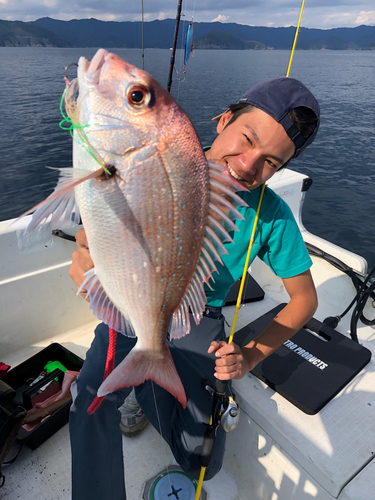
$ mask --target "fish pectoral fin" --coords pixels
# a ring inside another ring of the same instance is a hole
[[[20,216],[17,220],[33,212],[34,212],[26,231],[31,231],[41,224],[47,225],[53,229],[62,229],[74,226],[79,224],[80,218],[78,206],[75,201],[74,191],[74,187],[90,179],[98,177],[102,174],[102,169],[89,173],[85,170],[73,168],[54,169],[60,171],[60,177],[57,186],[50,196]]]
[[[128,337],[135,337],[135,333],[130,323],[123,315],[108,296],[105,291],[95,271],[95,267],[85,273],[86,278],[76,293],[79,294],[84,289],[86,289],[86,298],[90,303],[89,308],[97,318],[118,332]]]
[[[171,354],[166,345],[163,352],[143,351],[134,347],[125,358],[103,382],[98,391],[97,396],[101,397],[125,387],[130,387],[139,385],[146,380],[152,380],[169,392],[186,408],[187,398],[180,378],[175,367]]]

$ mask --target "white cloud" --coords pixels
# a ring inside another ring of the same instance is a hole
[[[353,14],[348,12],[341,12],[343,13],[324,14],[320,17],[321,23],[321,28],[328,28],[335,27],[352,26],[355,24]]]
[[[229,19],[230,16],[221,15],[221,14],[219,15],[210,22],[224,22]]]
[[[101,20],[106,21],[116,21],[118,20],[118,16],[115,16],[117,15],[110,13],[106,13],[108,14],[104,14]],[[95,17],[94,15],[90,16],[88,17]]]
[[[148,13],[144,13],[144,15],[143,17],[145,22],[152,21],[156,18],[155,17],[154,14]],[[130,20],[135,21],[141,21],[142,19],[142,14],[140,14],[135,16]]]
[[[144,12],[144,16],[143,17],[145,22],[149,22],[155,20],[159,20],[159,21],[167,19],[174,19],[176,16],[176,12],[169,10],[171,11],[162,11],[150,13]],[[142,14],[137,14],[130,19],[133,21],[141,21],[142,19]],[[124,19],[119,19],[122,20]]]
[[[156,19],[160,20],[164,20],[166,19],[175,17],[175,15],[173,16],[171,11],[162,11],[157,15]]]
[[[42,5],[48,8],[54,8],[58,6],[59,2],[59,0],[44,0],[42,3]]]
[[[359,15],[356,20],[356,23],[361,24],[371,24],[375,23],[375,11],[360,11]]]
[[[135,0],[86,0],[0,0],[0,14],[1,19],[30,21],[47,16],[60,20],[81,19],[92,17],[102,20],[115,20],[120,21],[141,19],[141,1]],[[271,0],[267,2],[260,0],[201,0],[185,10],[186,19],[190,19],[193,14],[195,22],[235,22],[241,24],[257,26],[296,26],[299,14],[299,6],[297,0]],[[302,27],[317,28],[354,27],[360,24],[375,25],[375,19],[374,0],[315,0],[306,4],[302,20]],[[144,18],[148,21],[167,18],[175,19],[176,15],[177,4],[176,0],[146,0],[145,5]]]

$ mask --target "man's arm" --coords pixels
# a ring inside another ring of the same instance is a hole
[[[315,287],[309,270],[294,277],[283,279],[284,285],[290,297],[290,301],[284,309],[280,312],[263,332],[248,344],[242,348],[233,343],[229,344],[222,342],[213,342],[208,350],[209,353],[213,353],[217,356],[215,377],[222,380],[235,379],[241,379],[247,372],[251,370],[261,361],[271,354],[296,333],[313,316],[318,304]]]
[[[90,254],[87,240],[85,231],[83,228],[78,230],[76,234],[76,238],[77,250],[73,253],[72,258],[72,263],[69,272],[70,276],[78,288],[80,287],[83,282],[85,278],[84,273],[93,268],[94,264],[91,258]],[[87,289],[82,289],[79,294],[84,298],[86,298]]]

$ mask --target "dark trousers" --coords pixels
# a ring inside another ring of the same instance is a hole
[[[119,407],[130,392],[131,388],[122,389],[106,396],[101,405],[92,416],[87,411],[103,379],[109,337],[107,325],[101,324],[95,329],[95,336],[77,381],[78,394],[71,407],[70,420],[70,432],[72,455],[72,500],[126,500],[122,446],[122,434],[119,426],[120,420]],[[206,352],[212,340],[225,340],[224,323],[222,319],[214,319],[203,317],[200,324],[196,326],[191,316],[191,332],[182,339],[172,340],[168,344],[187,396],[187,406],[185,410],[173,396],[150,380],[135,388],[137,400],[148,419],[169,445],[176,460],[184,471],[190,476],[197,479],[200,471],[199,458],[205,430],[204,424],[209,422],[212,404],[212,398],[202,385],[203,380],[209,379],[214,386],[214,374],[215,356]],[[211,478],[221,469],[225,447],[225,433],[219,426],[210,464],[206,471],[205,479]],[[115,363],[116,367],[136,343],[136,339],[132,339],[119,334],[117,338]],[[157,413],[155,407],[154,392],[157,406]]]

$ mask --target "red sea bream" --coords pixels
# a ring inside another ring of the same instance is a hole
[[[77,79],[70,84],[65,97],[65,107],[74,127],[73,156],[74,169],[62,169],[59,183],[54,193],[35,211],[30,227],[34,227],[43,221],[61,229],[72,221],[71,213],[80,214],[86,233],[95,268],[89,272],[84,285],[88,290],[90,306],[97,317],[122,334],[137,337],[137,343],[130,353],[103,383],[98,392],[99,396],[152,379],[173,394],[185,407],[186,396],[166,343],[168,328],[172,338],[178,338],[190,332],[189,309],[198,324],[205,304],[203,283],[208,281],[215,269],[214,261],[225,251],[221,241],[231,238],[227,231],[237,229],[231,219],[242,217],[232,205],[245,205],[234,192],[243,189],[220,165],[207,162],[199,140],[190,120],[168,92],[149,75],[116,56],[100,48],[90,63],[84,58],[79,59]]]

